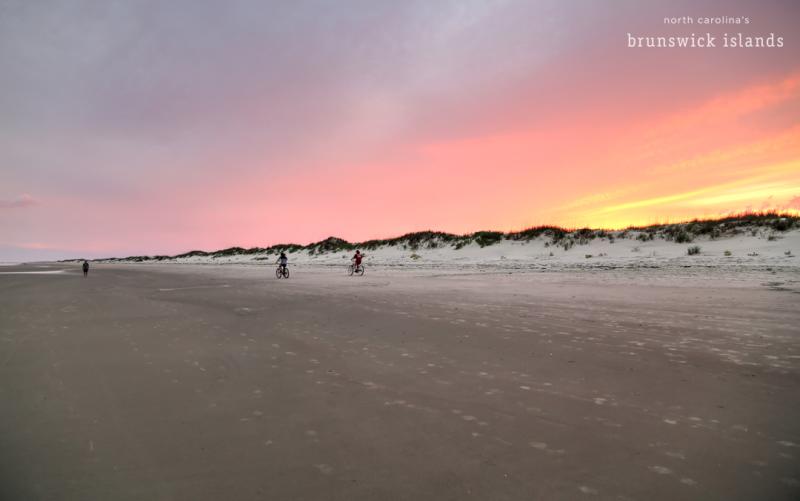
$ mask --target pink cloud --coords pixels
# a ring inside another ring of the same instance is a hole
[[[22,208],[37,205],[38,202],[34,199],[28,194],[23,194],[15,199],[11,200],[0,200],[0,209]]]
[[[38,242],[25,242],[27,243],[22,243],[18,245],[19,248],[26,249],[45,250],[54,248],[52,246],[44,243]]]
[[[794,196],[794,197],[790,199],[786,205],[783,207],[786,209],[791,209],[800,210],[800,196]]]

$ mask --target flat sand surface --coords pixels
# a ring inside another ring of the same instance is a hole
[[[276,280],[272,266],[96,265],[85,279],[75,264],[0,268],[0,500],[547,500],[551,499],[730,500],[800,500],[800,294],[795,292],[798,276],[719,277],[713,269],[683,277],[661,277],[656,269],[618,273],[443,273],[369,269],[366,277],[347,277],[340,268],[293,268],[290,280]],[[33,274],[8,272],[67,270]]]

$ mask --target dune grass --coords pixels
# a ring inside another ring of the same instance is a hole
[[[483,248],[505,240],[523,242],[541,238],[546,239],[546,246],[554,246],[567,250],[576,245],[585,245],[596,239],[606,240],[612,244],[619,239],[633,239],[644,242],[660,239],[681,244],[694,242],[698,237],[713,239],[741,234],[748,232],[753,236],[759,235],[773,240],[776,234],[800,227],[800,215],[770,211],[744,213],[713,219],[695,219],[683,222],[658,224],[646,226],[632,226],[622,230],[582,228],[567,228],[551,225],[542,225],[511,232],[481,231],[461,235],[431,230],[408,233],[394,238],[376,239],[354,243],[332,236],[320,241],[304,245],[294,243],[278,244],[267,247],[254,247],[250,248],[234,247],[210,252],[195,250],[172,256],[132,256],[125,258],[109,258],[104,261],[159,261],[197,256],[217,258],[231,256],[258,254],[263,255],[277,255],[281,252],[293,253],[301,251],[313,255],[360,250],[369,251],[385,247],[395,247],[416,252],[421,249],[431,249],[449,247],[458,250],[473,244]]]

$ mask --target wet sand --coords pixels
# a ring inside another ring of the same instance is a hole
[[[339,268],[293,268],[290,280],[276,280],[272,267],[96,265],[85,280],[77,265],[0,268],[0,500],[238,500],[259,499],[334,500],[727,499],[799,499],[800,487],[800,295],[776,281],[729,282],[713,274],[664,279],[655,271],[627,273],[437,273],[370,269],[363,278],[346,277]],[[12,271],[61,271],[55,274],[8,274]]]

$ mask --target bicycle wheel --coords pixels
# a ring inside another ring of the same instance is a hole
[[[351,276],[353,275],[354,271],[354,267],[352,264],[348,266],[348,275]]]
[[[287,279],[289,278],[289,272],[288,267],[283,269],[283,277]]]
[[[364,265],[360,265],[356,271],[356,274],[360,276],[363,276],[365,272],[365,270]]]
[[[279,266],[276,270],[276,277],[279,279],[283,278],[283,274],[281,269]]]

